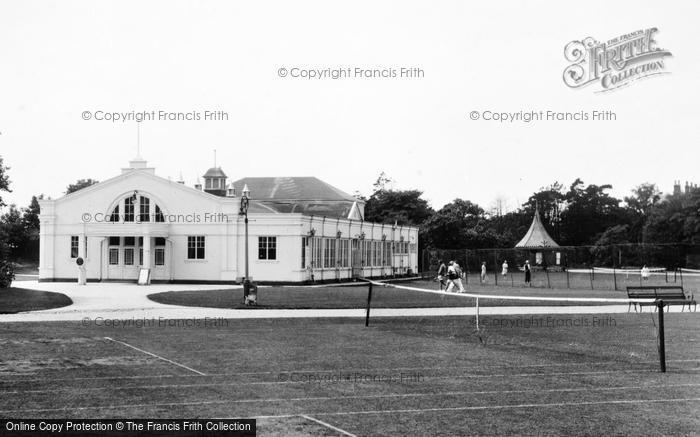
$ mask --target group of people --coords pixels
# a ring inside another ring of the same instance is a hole
[[[445,289],[448,292],[452,291],[456,286],[459,292],[465,292],[461,279],[464,275],[459,265],[456,261],[449,261],[447,265],[441,260],[438,261],[439,266],[437,276],[441,290]],[[526,260],[523,269],[525,276],[525,285],[531,286],[531,267],[528,260]],[[482,284],[486,282],[487,274],[487,269],[486,262],[482,262],[480,277]],[[503,261],[501,274],[504,278],[507,276],[509,267],[507,261]]]
[[[452,292],[456,286],[458,292],[464,294],[465,290],[461,280],[464,274],[459,264],[455,261],[449,261],[447,265],[441,260],[439,260],[438,276],[438,280],[440,284],[440,290],[444,290],[447,292]]]
[[[528,260],[526,260],[523,267],[523,271],[525,272],[525,285],[531,285],[531,267]],[[486,276],[487,268],[485,260],[481,266],[481,282],[482,284],[486,282],[487,274]],[[504,279],[507,276],[509,267],[507,260],[504,260],[502,265],[501,275]]]

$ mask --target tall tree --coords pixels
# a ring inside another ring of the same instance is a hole
[[[373,194],[367,201],[365,205],[365,220],[380,223],[397,223],[401,225],[405,225],[418,226],[432,214],[432,209],[426,200],[421,198],[423,192],[416,190],[381,190]]]
[[[9,249],[9,255],[11,259],[16,259],[19,255],[27,240],[27,234],[24,228],[21,211],[13,204],[9,206],[9,210],[0,217],[0,226],[2,229],[2,236]]]
[[[66,194],[70,194],[79,190],[90,186],[95,184],[99,182],[99,181],[88,178],[89,179],[79,179],[76,183],[72,184],[69,185],[66,190]]]
[[[0,193],[4,191],[7,192],[11,192],[10,185],[10,181],[8,173],[10,167],[5,166],[3,161],[3,157],[0,155]],[[0,194],[0,208],[6,206]]]
[[[423,224],[421,231],[424,240],[427,246],[444,249],[455,249],[468,248],[472,249],[501,246],[502,239],[488,227],[488,220],[483,209],[470,201],[461,199],[456,199],[436,212],[427,220]]]
[[[571,185],[565,196],[567,204],[566,209],[561,213],[563,225],[562,239],[566,245],[586,245],[593,244],[605,230],[612,226],[619,224],[624,212],[620,206],[620,200],[611,196],[606,192],[613,187],[608,184],[600,185],[590,184],[584,187],[584,182],[577,178]]]
[[[32,196],[30,204],[28,207],[23,209],[23,214],[22,221],[23,219],[24,228],[29,232],[35,232],[39,230],[39,222],[40,206],[38,200],[43,199],[45,195],[41,194],[40,196]]]
[[[523,212],[530,217],[532,217],[536,209],[539,209],[543,223],[548,232],[552,235],[555,240],[559,240],[561,237],[560,227],[561,223],[561,214],[565,206],[565,198],[564,187],[560,182],[555,182],[547,187],[543,187],[537,192],[533,194],[523,206]]]
[[[434,212],[426,200],[421,198],[423,192],[418,190],[396,190],[392,188],[394,181],[382,172],[373,185],[374,191],[365,204],[365,220],[374,222],[381,223],[417,226],[424,222]]]
[[[639,214],[646,216],[651,210],[661,199],[661,193],[655,184],[646,182],[639,185],[632,190],[633,195],[623,198],[628,207]]]

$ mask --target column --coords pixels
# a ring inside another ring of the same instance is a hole
[[[143,268],[151,269],[151,236],[146,232],[143,236]]]

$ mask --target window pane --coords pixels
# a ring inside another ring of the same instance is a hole
[[[258,259],[261,260],[265,260],[266,258],[267,245],[267,241],[266,237],[258,237]]]
[[[127,246],[134,246],[135,244],[135,237],[124,237],[124,245]]]
[[[127,265],[133,265],[134,261],[134,249],[132,248],[126,248],[124,251],[124,264]]]
[[[164,237],[156,237],[155,240],[155,246],[165,246],[165,241],[166,241]]]
[[[119,205],[117,205],[112,212],[110,219],[111,222],[119,222]]]
[[[150,199],[142,196],[140,198],[139,213],[140,211],[139,218],[141,222],[146,222],[150,221],[149,213],[150,203]]]
[[[195,259],[196,257],[196,249],[193,247],[189,247],[188,250],[188,259]]]
[[[113,237],[109,237],[109,245],[112,246],[119,246],[120,244],[120,237],[119,237],[111,236]]]
[[[77,236],[71,236],[71,244],[70,248],[71,258],[77,258],[79,255],[79,237]]]
[[[268,237],[268,258],[266,259],[272,260],[276,260],[276,237]]]
[[[109,264],[112,265],[118,265],[119,255],[119,250],[115,248],[113,248],[109,250]]]
[[[155,265],[160,266],[164,265],[165,261],[164,260],[164,256],[165,250],[162,248],[156,248],[155,253]]]
[[[135,197],[133,196],[125,199],[125,206],[124,221],[129,222],[133,222],[134,220],[134,205]]]
[[[164,222],[164,216],[159,206],[157,204],[155,208],[156,214],[155,221],[158,222]]]
[[[302,237],[301,252],[301,269],[306,268],[306,255],[307,241],[308,241],[306,237]]]

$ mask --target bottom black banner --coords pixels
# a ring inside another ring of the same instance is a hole
[[[190,436],[256,436],[256,420],[252,419],[0,419],[0,435],[7,436],[43,436],[49,433],[56,435],[77,436],[167,436],[171,437]]]

